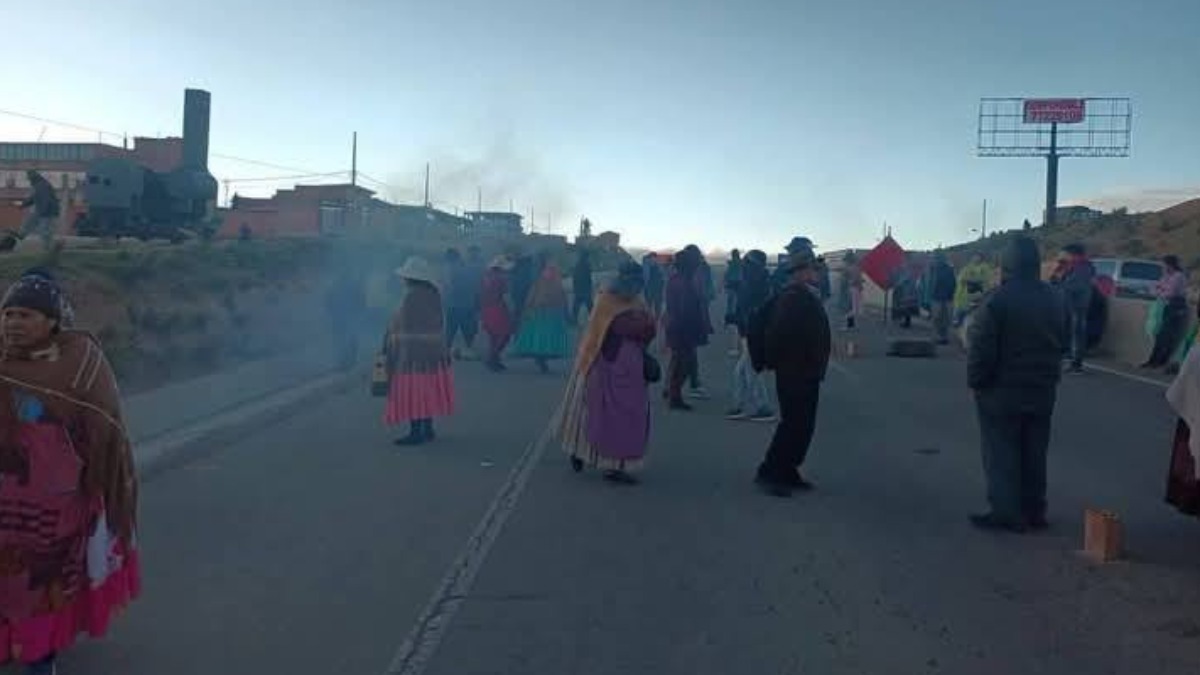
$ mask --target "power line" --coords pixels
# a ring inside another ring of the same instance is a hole
[[[319,173],[309,169],[286,166],[263,161],[250,159],[229,155],[217,153],[210,153],[210,157],[231,161],[278,170],[300,173],[307,175],[315,175]],[[342,173],[348,173],[344,171]]]
[[[77,130],[120,138],[127,138],[127,134],[100,129],[83,125],[5,109],[0,109],[0,115],[8,116]],[[308,175],[320,173],[313,170],[282,165],[269,162],[213,152],[210,157],[278,170]]]
[[[0,114],[57,126],[65,127],[87,132],[118,137],[125,137],[125,134],[89,127],[82,125],[66,122],[15,111],[0,109]]]
[[[260,177],[246,178],[231,178],[223,179],[222,182],[234,184],[257,182],[273,182],[280,181],[297,180],[313,178],[326,178],[347,175],[347,171],[336,172],[317,174],[300,174],[281,176]]]

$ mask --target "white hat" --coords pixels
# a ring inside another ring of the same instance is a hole
[[[424,259],[416,256],[412,256],[407,259],[404,265],[395,271],[396,275],[405,279],[425,282],[436,285],[439,279],[432,266]]]
[[[513,268],[513,262],[507,255],[497,255],[492,261],[488,267],[492,269],[496,269],[509,270]]]

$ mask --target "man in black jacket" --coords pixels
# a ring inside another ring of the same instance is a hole
[[[934,253],[933,261],[928,271],[929,295],[932,317],[938,344],[945,345],[949,343],[949,328],[951,323],[953,302],[957,287],[955,271],[946,259],[945,253],[939,250]]]
[[[810,247],[798,246],[788,259],[789,279],[783,291],[772,303],[764,334],[766,366],[775,371],[781,418],[765,457],[757,470],[756,482],[771,495],[789,497],[794,489],[808,490],[813,486],[798,472],[806,457],[815,432],[820,389],[828,364],[831,345],[830,326],[822,302],[813,288],[817,280],[815,257]]]
[[[968,381],[976,400],[990,513],[970,516],[973,524],[982,529],[1020,531],[1046,528],[1046,465],[1052,418],[1061,371],[1061,360],[1067,338],[1064,303],[1061,294],[1039,279],[1040,257],[1036,242],[1022,235],[1011,243],[1002,260],[1001,286],[982,304],[969,332]]]

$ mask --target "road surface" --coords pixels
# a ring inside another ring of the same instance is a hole
[[[510,374],[494,376],[474,362],[457,367],[461,413],[441,426],[439,443],[415,449],[396,448],[364,386],[151,478],[143,487],[141,542],[146,576],[144,594],[105,640],[84,643],[65,658],[64,673],[208,675],[214,672],[373,675],[395,672],[441,675],[528,674],[879,674],[1194,673],[1200,669],[1200,524],[1177,514],[1161,500],[1173,420],[1159,387],[1096,373],[1067,380],[1062,387],[1051,455],[1051,532],[1023,537],[981,533],[967,526],[966,514],[984,508],[977,433],[961,357],[948,352],[935,360],[888,360],[877,336],[864,338],[864,355],[835,364],[824,391],[818,434],[807,471],[818,490],[787,501],[763,496],[750,483],[772,426],[722,420],[730,363],[717,345],[703,356],[714,398],[690,414],[666,412],[656,401],[651,461],[639,487],[610,486],[593,473],[574,475],[556,446],[539,455],[526,452],[541,435],[563,385],[562,376],[539,376],[531,364],[513,363]],[[1079,557],[1083,510],[1092,505],[1117,511],[1127,530],[1130,561],[1099,567]],[[417,631],[417,659],[404,660],[404,645],[433,599],[433,630]],[[463,548],[488,513],[484,545]],[[438,587],[454,568],[464,573],[436,599]],[[509,500],[488,511],[502,487]]]

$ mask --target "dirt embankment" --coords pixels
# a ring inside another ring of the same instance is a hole
[[[49,266],[63,283],[76,313],[76,326],[93,331],[100,338],[126,392],[146,390],[162,384],[210,373],[230,365],[324,344],[332,330],[325,309],[325,294],[336,271],[351,270],[363,278],[377,321],[397,301],[390,274],[411,254],[421,255],[437,263],[448,246],[463,247],[478,242],[487,256],[510,250],[533,250],[526,240],[474,242],[443,237],[418,241],[377,238],[297,239],[202,243],[165,246],[132,244],[103,249],[67,249],[48,257],[39,253],[0,255],[0,294],[24,269],[40,264]],[[563,267],[573,264],[574,250],[564,246],[550,252]],[[602,256],[600,267],[614,266],[618,256]]]

